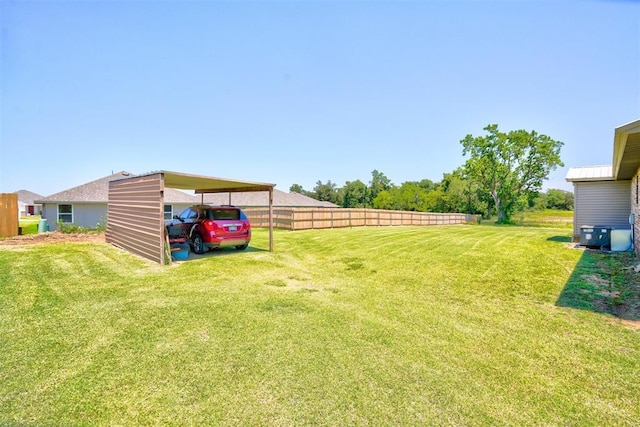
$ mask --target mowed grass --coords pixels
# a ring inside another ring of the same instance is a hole
[[[543,210],[541,211],[533,211],[519,212],[514,214],[513,218],[518,225],[527,226],[549,227],[568,228],[573,228],[573,219],[574,211],[548,210]]]
[[[20,217],[19,220],[19,226],[23,230],[21,230],[23,235],[30,234],[36,234],[38,231],[38,226],[41,216],[37,215],[38,216]]]
[[[556,304],[583,253],[566,245],[571,231],[557,229],[480,226],[358,228],[275,233],[275,253],[268,253],[267,232],[255,229],[252,245],[246,252],[228,251],[166,267],[152,264],[106,244],[69,243],[0,248],[0,425],[527,425],[635,425],[640,417],[640,334],[613,317],[594,311],[560,307]]]

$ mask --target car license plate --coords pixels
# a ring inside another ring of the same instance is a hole
[[[237,226],[229,226],[228,229],[228,231],[237,231]]]

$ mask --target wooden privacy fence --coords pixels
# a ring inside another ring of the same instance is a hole
[[[449,225],[477,222],[480,216],[460,213],[442,213],[398,211],[371,209],[343,208],[273,208],[273,214],[274,228],[295,230],[372,226],[410,226]],[[269,208],[246,208],[244,209],[253,227],[268,227],[269,221]]]
[[[12,237],[18,235],[19,226],[18,209],[18,195],[15,193],[0,193],[0,237]]]

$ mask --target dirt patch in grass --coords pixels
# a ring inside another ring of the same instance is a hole
[[[599,311],[606,312],[625,320],[625,324],[636,324],[636,328],[640,328],[640,275],[634,267],[639,264],[633,252],[614,254],[602,254],[596,258],[596,265],[601,270],[600,274],[593,273],[583,275],[581,279],[592,286],[594,295],[594,304]]]
[[[640,329],[640,273],[636,267],[639,263],[634,251],[612,253],[578,246],[572,243],[566,246],[582,250],[583,254],[574,269],[557,302],[561,306],[590,310],[614,316],[613,322],[635,330]]]
[[[63,233],[55,231],[35,234],[24,235],[0,239],[0,246],[32,245],[36,244],[51,243],[77,242],[90,243],[105,243],[105,234],[97,232],[91,233]]]
[[[613,319],[614,318],[610,319],[611,323],[623,326],[623,327],[636,331],[640,331],[640,321],[627,320],[623,319]]]

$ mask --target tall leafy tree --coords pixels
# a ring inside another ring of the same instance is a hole
[[[477,185],[472,181],[464,177],[459,168],[452,172],[443,174],[443,178],[441,182],[436,184],[427,194],[427,210],[431,212],[453,212],[476,213],[483,212],[486,208],[485,204],[480,201],[478,197]],[[432,182],[428,180],[422,180],[421,182],[427,181]]]
[[[384,190],[379,192],[377,196],[373,199],[372,204],[373,208],[377,209],[381,209],[392,210],[398,209],[394,199],[394,195],[392,194],[392,190]]]
[[[397,196],[400,203],[399,210],[414,211],[418,211],[423,212],[427,211],[427,191],[416,183],[412,182],[404,182],[401,186],[397,188]]]
[[[404,182],[398,187],[394,187],[388,190],[384,190],[377,195],[373,202],[373,207],[377,209],[403,210],[408,211],[427,211],[427,191],[414,182]]]
[[[390,190],[393,186],[391,180],[382,173],[375,169],[371,172],[372,178],[369,184],[369,194],[370,200],[369,202],[371,206],[375,198],[383,191]]]
[[[573,210],[574,204],[574,194],[568,191],[557,189],[549,189],[546,194],[547,198],[547,207],[550,209],[554,209],[565,210],[569,211]]]
[[[426,191],[429,192],[435,190],[439,185],[439,184],[429,179],[422,179],[421,181],[417,182],[415,182],[416,185],[422,188]]]
[[[342,189],[342,206],[346,208],[359,208],[366,207],[369,202],[369,191],[366,185],[360,180],[354,181],[347,181]]]
[[[519,201],[530,193],[540,191],[543,182],[552,170],[564,165],[560,158],[560,151],[563,143],[533,131],[518,130],[507,133],[500,132],[496,123],[484,128],[488,135],[475,137],[470,134],[460,141],[463,147],[463,155],[469,156],[464,166],[466,175],[480,186],[480,192],[489,195],[493,201],[498,217],[498,223],[508,222]]]
[[[304,188],[299,184],[294,184],[290,186],[289,191],[290,193],[293,192],[305,195],[308,195],[309,193],[308,191],[304,190]]]
[[[321,180],[317,181],[313,191],[315,199],[321,201],[327,201],[338,204],[339,200],[339,197],[337,189],[337,185],[329,180],[325,184]]]

